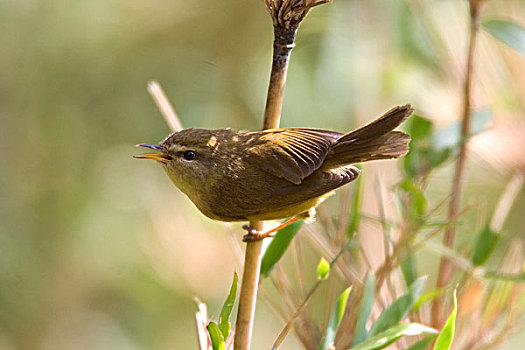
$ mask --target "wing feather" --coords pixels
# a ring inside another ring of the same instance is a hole
[[[274,129],[248,133],[249,135],[258,136],[259,141],[248,148],[247,152],[250,156],[259,158],[256,163],[260,165],[262,169],[278,177],[283,178],[295,184],[300,184],[302,180],[321,167],[333,143],[344,134],[326,130],[302,128],[287,128],[285,129]]]

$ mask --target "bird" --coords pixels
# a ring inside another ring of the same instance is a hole
[[[360,170],[353,164],[374,160],[398,158],[404,156],[409,150],[410,137],[407,133],[394,130],[414,112],[409,104],[392,108],[374,121],[349,133],[313,128],[279,128],[256,131],[240,132],[230,128],[208,130],[191,128],[172,133],[158,144],[138,144],[137,147],[152,149],[157,153],[136,154],[136,158],[154,160],[160,164],[176,187],[186,195],[204,215],[212,219],[226,222],[274,220],[292,217],[283,224],[267,232],[258,232],[245,225],[249,233],[243,237],[245,241],[259,240],[297,220],[312,217],[316,207],[338,188],[354,180],[360,175]]]

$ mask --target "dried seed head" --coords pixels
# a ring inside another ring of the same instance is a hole
[[[293,24],[296,26],[303,20],[311,8],[332,1],[330,0],[263,0],[271,15],[275,26],[283,27],[288,29]]]

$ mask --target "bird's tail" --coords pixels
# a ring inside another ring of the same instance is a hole
[[[330,168],[339,167],[345,165],[373,160],[397,158],[405,155],[409,149],[410,135],[400,131],[391,131],[401,124],[406,118],[412,114],[413,108],[409,105],[395,107],[373,122],[361,128],[340,137],[331,148],[323,167]]]

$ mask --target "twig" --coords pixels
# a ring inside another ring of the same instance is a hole
[[[466,72],[463,90],[463,105],[461,129],[461,145],[454,175],[451,196],[451,201],[448,214],[448,222],[457,222],[465,171],[466,155],[466,144],[470,133],[471,97],[474,53],[479,25],[479,18],[481,0],[470,0],[470,33],[468,45],[466,68]],[[454,267],[450,259],[446,256],[441,256],[438,278],[436,285],[436,289],[441,289],[448,283],[453,272]],[[433,302],[432,317],[432,325],[436,328],[440,328],[446,316],[444,308],[444,296],[440,296]],[[455,240],[456,226],[452,225],[447,228],[442,245],[453,250]]]
[[[319,278],[311,288],[300,305],[295,312],[290,318],[279,334],[274,343],[271,350],[276,350],[281,344],[291,328],[295,320],[303,310],[306,305],[312,296],[320,285],[324,280]],[[351,243],[353,239],[349,239],[338,252],[335,257],[331,260],[329,264],[331,269],[345,250],[346,250]]]
[[[497,204],[490,223],[490,227],[493,231],[497,232],[501,231],[504,223],[514,203],[516,198],[520,191],[523,186],[525,180],[523,172],[517,171],[507,185]]]
[[[156,104],[168,125],[173,132],[182,130],[183,128],[182,124],[175,111],[159,83],[156,81],[150,81],[148,84],[148,91],[154,100]]]
[[[301,0],[278,1],[274,0],[263,0],[273,19],[274,30],[273,59],[263,125],[264,129],[279,128],[280,118],[288,65],[291,52],[293,48],[297,29],[311,7],[323,2],[313,0],[306,3]],[[240,293],[234,344],[235,350],[248,350],[250,347],[260,269],[262,241],[247,242],[245,257],[245,263]],[[259,231],[263,229],[263,222],[250,222],[250,226]]]

